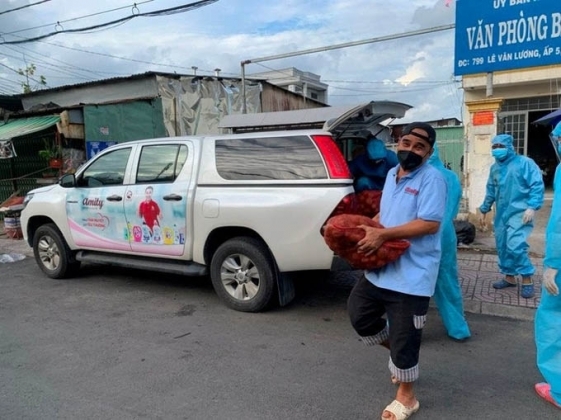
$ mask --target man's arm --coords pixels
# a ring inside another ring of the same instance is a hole
[[[528,208],[535,210],[538,210],[542,207],[544,199],[545,188],[542,175],[539,166],[532,161],[528,162],[529,169],[526,178],[528,181],[530,190],[529,193]]]
[[[492,166],[490,172],[486,185],[486,195],[483,203],[480,207],[479,210],[484,214],[488,213],[491,209],[492,206],[495,201],[495,187],[492,178]]]
[[[365,236],[358,244],[358,251],[370,254],[376,251],[385,241],[397,239],[408,239],[431,234],[437,233],[440,227],[440,222],[444,216],[446,204],[447,192],[447,187],[446,182],[442,174],[435,169],[433,173],[426,177],[419,192],[417,206],[417,218],[399,225],[381,229],[364,226]],[[379,222],[380,213],[373,219]]]
[[[362,240],[358,242],[358,252],[368,255],[376,251],[385,241],[399,239],[408,239],[438,232],[440,226],[440,222],[434,221],[429,221],[420,219],[416,219],[405,224],[393,227],[381,229],[364,225],[358,226],[365,230],[365,236]]]

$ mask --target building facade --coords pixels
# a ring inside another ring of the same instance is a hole
[[[486,74],[463,76],[463,86],[465,93],[464,113],[466,144],[465,178],[469,212],[475,215],[485,196],[485,189],[490,167],[494,162],[491,153],[491,138],[498,134],[507,133],[512,135],[517,153],[530,157],[538,164],[542,171],[546,188],[552,186],[553,172],[558,162],[549,135],[553,127],[546,125],[535,124],[535,121],[560,107],[560,92],[558,83],[561,79],[561,65],[495,72],[490,76]]]
[[[140,139],[172,136],[218,134],[222,131],[219,127],[219,122],[224,116],[241,113],[243,100],[248,113],[283,111],[326,107],[323,103],[302,96],[262,80],[246,79],[246,95],[242,98],[241,79],[216,76],[202,76],[150,72],[131,76],[114,78],[41,90],[8,98],[0,98],[3,118],[0,122],[0,145],[9,143],[15,152],[8,158],[0,158],[0,201],[16,191],[22,194],[37,186],[46,163],[38,154],[44,148],[46,140],[58,150],[63,162],[57,175],[75,170],[81,163],[112,144]]]
[[[456,12],[454,72],[456,76],[462,76],[464,95],[463,119],[465,128],[466,150],[464,166],[468,208],[470,215],[475,216],[484,199],[489,170],[494,161],[491,155],[491,139],[498,134],[512,134],[517,154],[529,156],[541,169],[546,188],[551,186],[553,172],[558,160],[549,135],[553,128],[547,124],[536,123],[539,119],[560,107],[561,53],[561,12],[559,0],[521,1],[489,0],[473,1],[457,0],[455,4]]]
[[[300,95],[304,98],[315,100],[325,104],[328,104],[328,84],[321,82],[321,76],[313,73],[304,71],[292,67],[284,69],[265,72],[255,73],[250,76],[253,78],[262,79],[270,83],[283,88]]]

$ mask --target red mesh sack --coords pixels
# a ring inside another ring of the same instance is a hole
[[[382,191],[376,190],[363,190],[363,191],[356,193],[357,214],[363,215],[371,218],[377,215],[380,210],[380,206]]]
[[[380,228],[384,227],[370,218],[360,215],[344,214],[330,218],[327,223],[324,230],[324,239],[329,248],[341,257],[348,261],[355,269],[375,269],[380,268],[391,262],[396,261],[407,249],[410,245],[409,241],[403,240],[393,240],[384,242],[374,253],[368,256],[357,251],[357,244],[365,235],[365,230],[356,226],[365,225]]]

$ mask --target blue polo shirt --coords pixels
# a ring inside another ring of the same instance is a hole
[[[386,227],[391,227],[405,224],[416,219],[442,222],[447,194],[447,187],[443,175],[426,161],[421,167],[403,177],[396,184],[398,166],[391,169],[387,176],[382,195],[380,214],[380,223]],[[431,297],[434,293],[441,254],[441,234],[440,229],[437,233],[408,239],[412,244],[398,260],[379,269],[366,271],[366,278],[378,287],[412,295]]]

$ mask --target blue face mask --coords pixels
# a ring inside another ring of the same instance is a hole
[[[504,160],[507,157],[508,151],[506,148],[500,148],[496,149],[492,149],[492,153],[491,151],[493,157],[500,161]]]
[[[560,155],[561,155],[561,141],[560,139],[557,143],[557,150]]]

